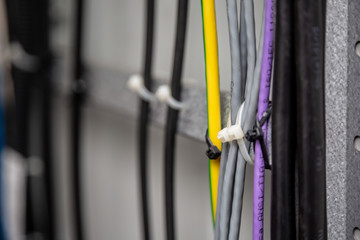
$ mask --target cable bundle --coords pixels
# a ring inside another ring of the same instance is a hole
[[[218,137],[224,136],[226,140],[226,131],[229,135],[236,134],[233,130],[237,126],[237,134],[241,138],[229,138],[229,144],[225,142],[221,160],[220,175],[218,189],[217,213],[216,217],[215,234],[215,239],[238,239],[240,230],[242,206],[242,200],[244,188],[245,172],[246,162],[252,162],[253,154],[250,150],[250,138],[245,139],[245,133],[253,129],[256,122],[256,114],[259,102],[260,110],[258,114],[260,118],[267,109],[267,105],[271,78],[272,58],[272,10],[271,1],[267,1],[266,8],[261,29],[258,52],[256,57],[255,38],[254,7],[252,0],[244,0],[241,2],[240,37],[238,29],[238,20],[237,5],[236,1],[228,0],[227,5],[230,38],[232,73],[231,104],[231,112],[228,125],[233,125],[223,130],[225,134],[220,136],[220,131]],[[263,239],[258,233],[262,233],[262,217],[258,218],[258,209],[254,209],[254,239]],[[259,159],[262,154],[263,149],[259,149],[257,143],[255,149],[255,172],[261,167],[265,173],[264,163]],[[262,124],[265,134],[262,138],[266,139],[266,118]],[[254,201],[254,206],[260,207],[263,212],[263,202],[258,203]],[[260,199],[261,192],[256,189],[255,194],[256,199]],[[253,180],[258,182],[260,177]],[[259,225],[255,220],[260,219]],[[259,100],[259,88],[261,88],[260,95]],[[253,185],[259,186],[257,183]]]

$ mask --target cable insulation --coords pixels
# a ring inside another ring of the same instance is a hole
[[[85,83],[83,77],[82,49],[83,41],[83,36],[84,0],[76,0],[75,3],[76,4],[74,36],[74,49],[73,84],[73,88],[71,116],[71,155],[72,170],[73,194],[73,206],[75,230],[75,235],[77,240],[81,240],[86,239],[85,235],[82,204],[82,176],[81,161],[82,157],[81,152],[81,138],[82,130],[81,124],[83,115],[82,112],[82,108],[85,96]]]
[[[295,197],[295,171],[296,149],[296,135],[294,134],[296,123],[296,92],[295,71],[294,26],[293,1],[289,0],[278,0],[276,4],[276,22],[274,68],[273,91],[272,128],[272,175],[271,208],[271,239],[275,240],[292,239],[296,239],[296,220]]]
[[[298,230],[300,239],[327,239],[326,203],[325,160],[325,125],[324,88],[324,59],[325,11],[326,1],[322,0],[295,0],[295,43],[297,103],[297,148],[299,191],[299,223]]]
[[[202,7],[203,29],[204,48],[205,66],[206,82],[208,122],[208,135],[213,144],[221,151],[222,148],[220,140],[216,137],[221,128],[220,96],[219,83],[218,47],[217,42],[216,17],[214,0],[202,0],[201,3]],[[209,159],[209,173],[211,206],[213,222],[215,224],[215,217],[217,210],[218,182],[221,185],[219,181],[220,162],[220,158],[216,159]]]
[[[174,195],[174,159],[176,140],[177,123],[179,111],[170,107],[168,107],[167,121],[165,137],[165,192],[166,214],[167,240],[174,240],[175,238]],[[180,100],[182,87],[181,82],[183,64],[185,45],[186,29],[188,9],[188,0],[179,0],[178,3],[177,28],[176,34],[175,51],[172,76],[171,87],[172,94],[174,99]]]
[[[143,219],[143,239],[147,240],[151,240],[150,225],[149,216],[148,189],[147,185],[148,179],[147,174],[148,150],[148,125],[150,108],[149,101],[141,100],[140,107],[139,129],[138,136],[139,158],[139,168],[141,188],[141,199]],[[155,0],[147,0],[146,35],[146,40],[145,53],[143,74],[144,78],[144,84],[146,88],[150,90],[152,86],[152,78],[151,71],[152,67],[153,49],[154,32],[155,4]]]
[[[273,51],[274,13],[274,0],[265,0],[265,18],[264,41],[261,74],[257,117],[259,121],[268,107],[269,101],[269,96],[272,73]],[[264,229],[263,230],[264,207],[265,167],[263,155],[259,141],[256,141],[255,146],[254,174],[253,209],[253,240],[263,239],[263,235]],[[267,121],[266,120],[262,128],[264,135],[264,139],[266,139]]]

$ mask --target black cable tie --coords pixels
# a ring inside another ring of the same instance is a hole
[[[266,169],[271,169],[271,166],[269,162],[269,158],[264,138],[264,134],[262,130],[262,127],[264,124],[270,117],[272,109],[272,105],[270,101],[267,109],[260,120],[256,120],[255,126],[250,130],[246,133],[245,137],[249,142],[253,142],[254,144],[258,139],[260,144],[263,157]]]
[[[208,135],[208,130],[207,128],[205,136],[205,140],[208,146],[208,149],[206,150],[206,154],[209,159],[216,159],[221,156],[221,152],[218,148],[218,147],[213,144]]]

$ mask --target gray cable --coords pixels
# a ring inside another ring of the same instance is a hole
[[[223,187],[223,180],[225,173],[226,165],[228,157],[229,145],[229,143],[224,143],[222,147],[221,159],[220,164],[219,178],[218,183],[218,189],[217,202],[215,228],[215,239],[219,239],[220,235],[220,225],[221,213],[220,209],[221,203],[221,199]]]
[[[241,65],[241,85],[241,92],[245,92],[246,79],[247,69],[247,46],[246,27],[245,21],[244,4],[244,0],[241,0],[240,3],[241,8],[240,19],[240,32],[239,30],[240,37],[240,45]],[[242,100],[241,98],[242,103],[245,99],[245,94],[244,94]]]
[[[237,4],[237,0],[227,0],[228,23],[230,44],[231,62],[231,124],[235,124],[237,112],[240,106],[243,96],[243,92],[240,91],[241,87],[241,72],[240,65],[241,67],[240,52],[240,41],[238,27],[238,19]]]
[[[242,68],[241,70],[248,72],[239,76],[241,80],[241,88],[237,88],[233,82],[232,86],[233,98],[236,91],[233,90],[239,90],[240,101],[245,98],[244,93],[245,88],[248,92],[251,87],[253,81],[251,77],[253,74],[253,70],[255,63],[255,56],[253,56],[255,51],[255,29],[254,31],[255,22],[251,26],[251,21],[249,21],[249,17],[254,19],[253,14],[253,9],[250,9],[252,13],[249,16],[246,3],[243,1],[241,2],[243,14],[241,17],[242,21],[241,22],[242,26],[240,30],[243,34],[241,43],[242,49],[242,61],[234,57],[240,55],[240,46],[238,51],[233,47],[240,45],[239,36],[236,0],[227,0],[227,7],[229,23],[229,28],[232,64],[232,70]],[[228,238],[230,217],[231,217],[231,208],[233,196],[234,179],[236,162],[238,162],[238,146],[236,142],[231,142],[230,148],[223,181],[223,189],[221,193],[220,212],[221,212],[219,221],[220,223],[220,233],[215,233],[216,237],[220,236],[219,240],[225,240]],[[236,105],[232,103],[232,124],[234,124],[240,104]],[[232,80],[236,81],[238,75],[232,75]],[[232,71],[232,73],[239,73],[242,71]],[[246,84],[245,81],[245,75],[246,79]]]
[[[246,161],[244,160],[240,151],[238,151],[238,159],[237,163],[234,183],[234,187],[232,207],[232,212],[230,221],[229,240],[238,240],[239,236],[241,221],[242,207],[242,203],[244,188],[245,175],[246,165]],[[257,56],[257,60],[255,69],[254,74],[254,82],[253,87],[258,92],[260,79],[262,54],[264,37],[264,17],[263,19],[259,44]],[[251,97],[255,95],[258,96],[255,91],[253,91]],[[254,124],[254,118],[248,121]],[[256,109],[255,107],[253,115],[257,114],[256,113]],[[247,98],[246,101],[250,101],[252,100]]]
[[[223,181],[223,189],[221,195],[221,204],[220,208],[221,214],[221,218],[219,219],[220,223],[220,236],[218,240],[228,240],[229,226],[231,213],[231,209],[233,194],[234,180],[235,170],[238,153],[238,146],[236,141],[232,141],[230,144],[230,148]]]
[[[241,124],[244,128],[244,133],[249,129],[246,129],[244,124],[248,125],[254,123],[247,118],[253,116],[248,116],[249,109],[256,109],[257,105],[257,99],[254,101],[250,101],[254,99],[251,97],[252,93],[259,90],[254,88],[254,83],[258,82],[254,80],[254,72],[256,60],[256,47],[255,30],[254,9],[253,0],[244,0],[245,23],[246,25],[247,47],[247,65],[246,88],[245,99],[244,112],[243,116],[247,116],[241,119]]]
[[[242,99],[244,99],[243,92],[241,91],[242,85],[241,77],[240,42],[238,23],[237,0],[227,0],[228,23],[230,44],[231,62],[231,74],[232,79],[231,84],[231,124],[235,124],[237,112],[240,106]],[[230,209],[232,197],[233,182],[233,178],[235,171],[235,165],[237,157],[237,151],[238,147],[236,141],[232,141],[230,145],[227,162],[223,164],[223,173],[224,173],[222,185],[222,191],[217,193],[221,195],[219,204],[220,218],[215,221],[219,224],[215,228],[215,240],[226,240],[228,233],[228,224],[230,220]]]

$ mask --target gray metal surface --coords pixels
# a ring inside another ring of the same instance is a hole
[[[360,0],[327,0],[326,62],[326,137],[327,179],[327,202],[328,224],[328,236],[330,240],[347,239],[354,239],[353,234],[354,228],[360,226],[360,153],[354,149],[354,138],[360,134],[360,107],[359,103],[360,91],[360,59],[355,52],[355,45],[360,39]]]

